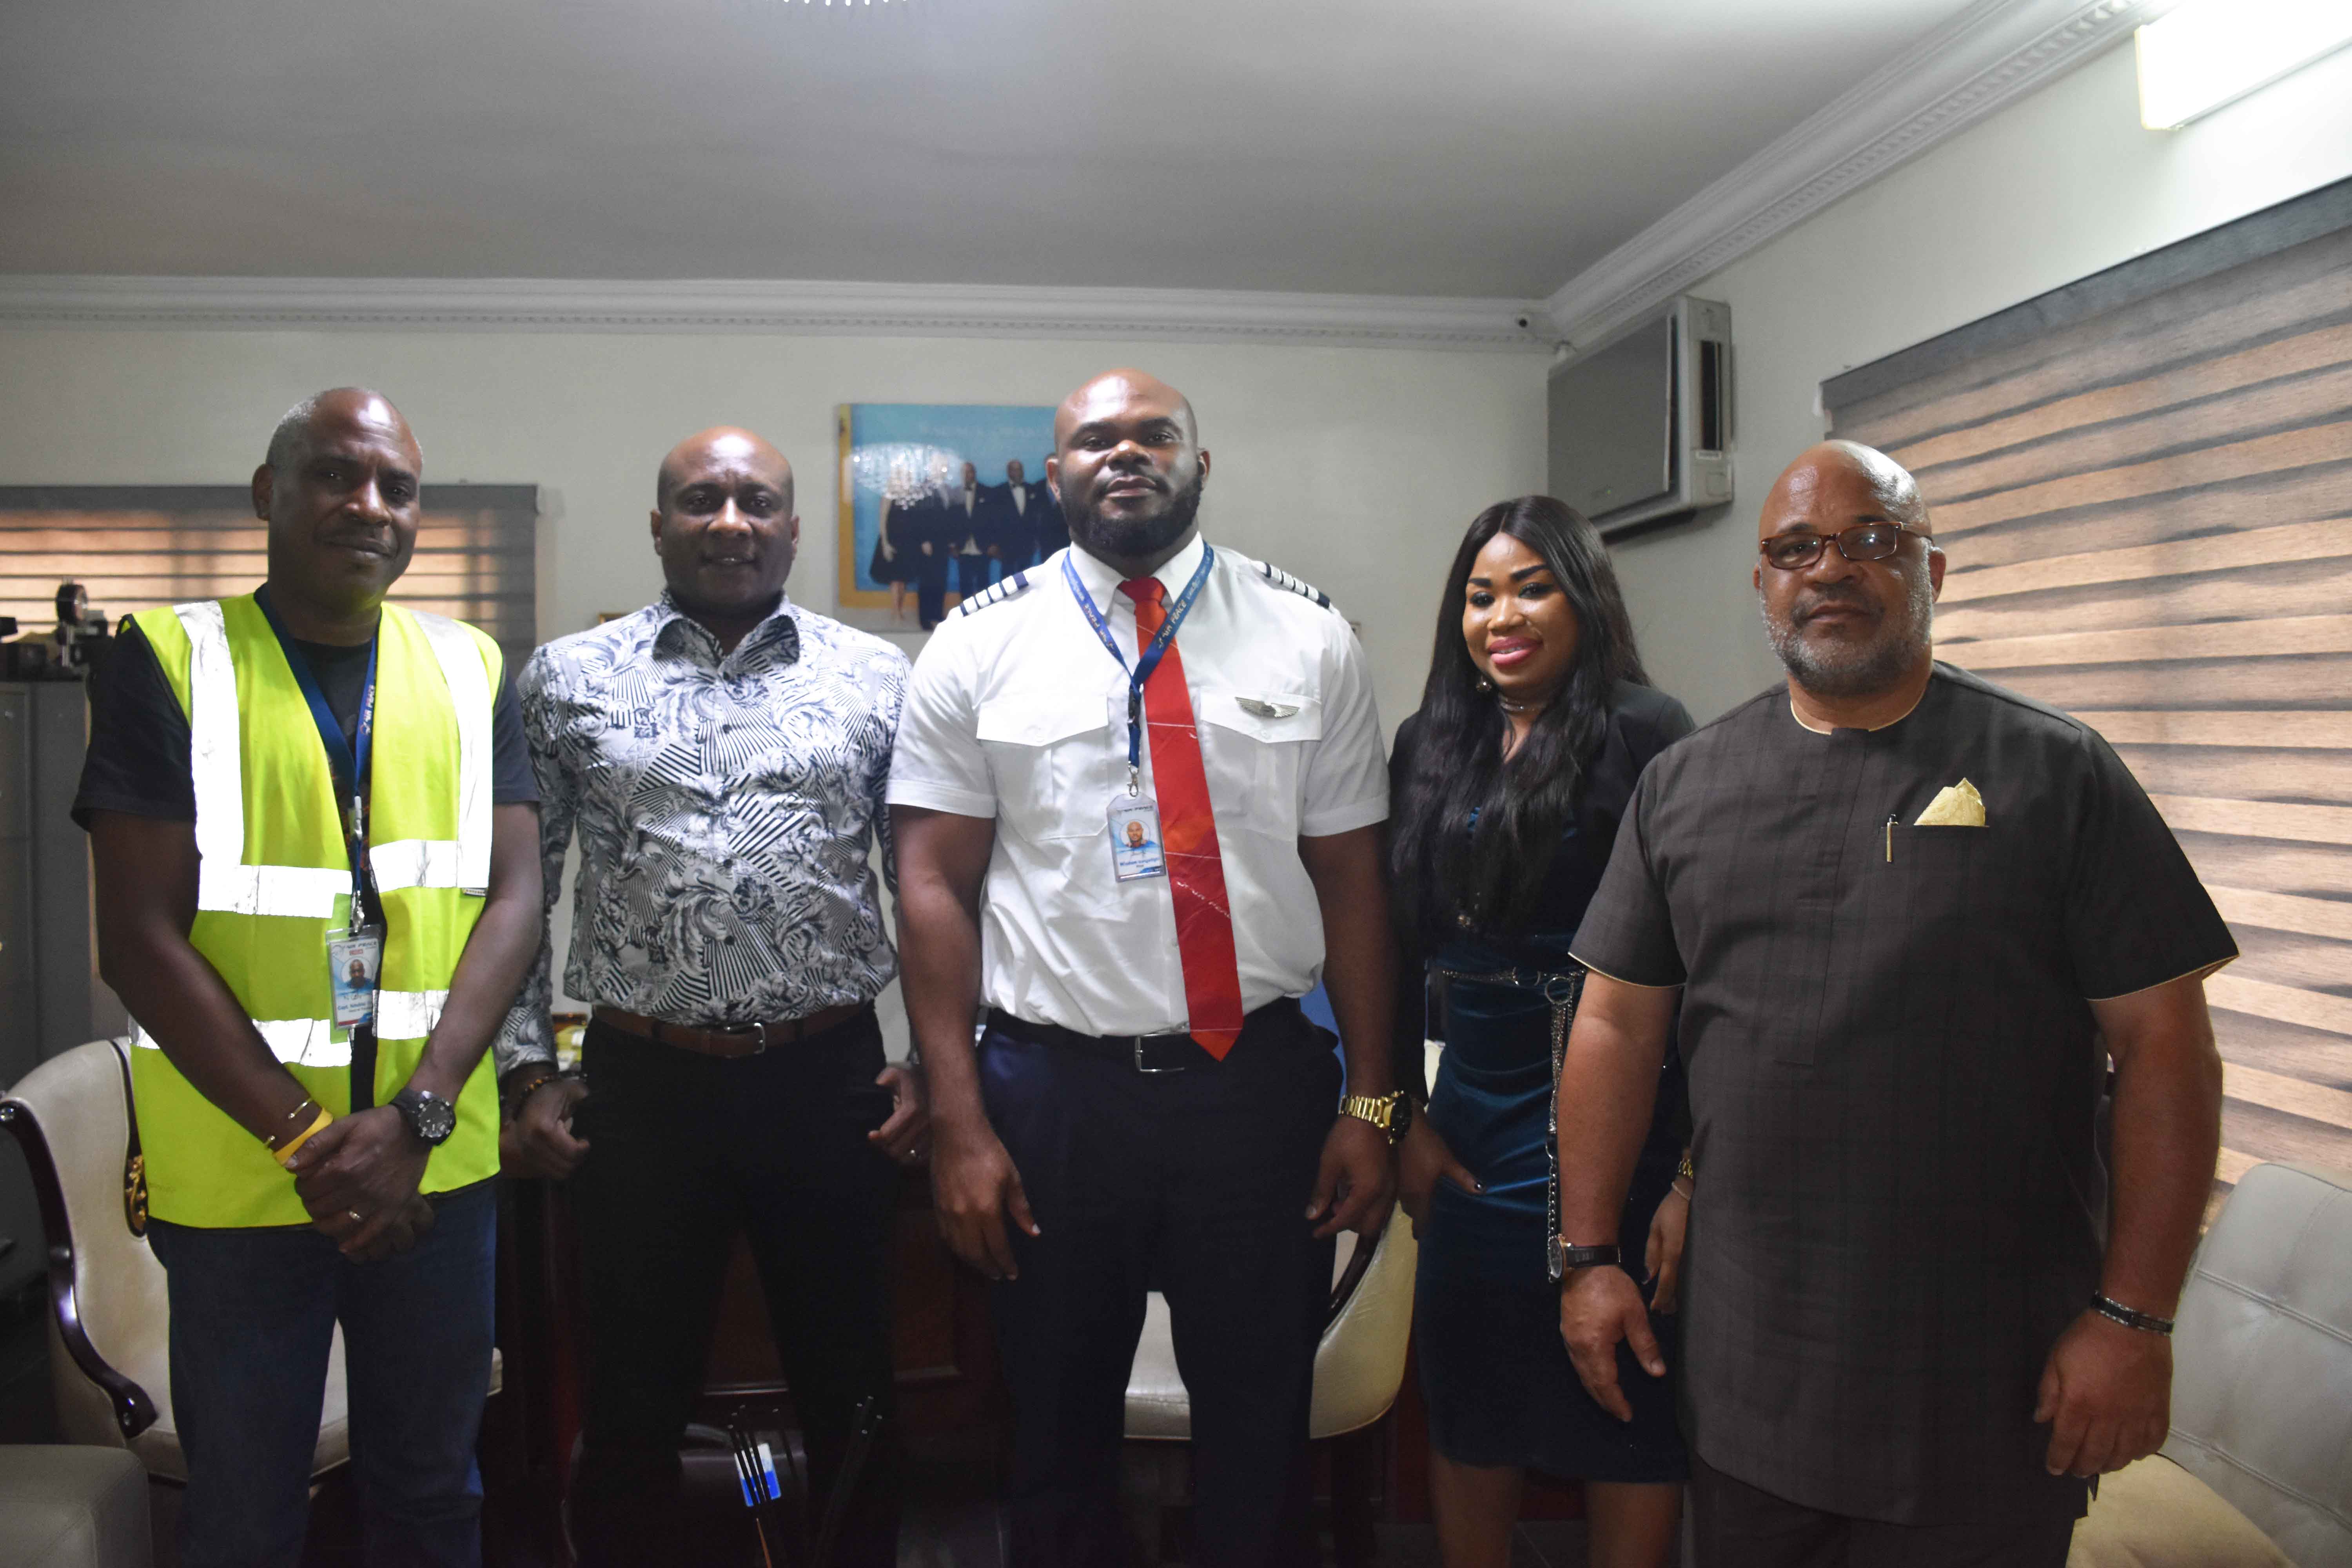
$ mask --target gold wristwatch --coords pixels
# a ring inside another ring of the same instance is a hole
[[[1381,1097],[1348,1096],[1340,1108],[1342,1115],[1365,1121],[1380,1130],[1392,1147],[1401,1140],[1409,1127],[1412,1113],[1412,1103],[1399,1090]]]

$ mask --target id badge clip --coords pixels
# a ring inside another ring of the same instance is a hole
[[[1108,812],[1116,879],[1121,882],[1167,875],[1157,804],[1149,797],[1122,795],[1115,798]]]
[[[335,1026],[346,1028],[373,1024],[383,949],[383,934],[381,927],[368,926],[330,937],[326,945]]]

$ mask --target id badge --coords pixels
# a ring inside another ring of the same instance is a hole
[[[346,1027],[373,1024],[375,1012],[375,999],[383,953],[383,933],[377,929],[366,929],[340,937],[331,937],[327,944],[335,1026]]]
[[[1156,803],[1149,797],[1121,796],[1113,801],[1108,815],[1116,880],[1124,881],[1167,875]]]

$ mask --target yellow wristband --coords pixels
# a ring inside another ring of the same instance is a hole
[[[334,1120],[331,1113],[321,1108],[314,1121],[300,1133],[289,1143],[275,1152],[280,1165],[289,1168],[294,1156],[306,1142]]]

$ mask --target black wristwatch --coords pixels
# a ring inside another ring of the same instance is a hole
[[[456,1110],[451,1102],[427,1090],[407,1088],[394,1095],[388,1103],[399,1112],[414,1135],[429,1147],[438,1147],[455,1131]]]
[[[1564,1237],[1556,1235],[1549,1238],[1549,1272],[1554,1280],[1563,1280],[1570,1272],[1591,1267],[1621,1265],[1622,1252],[1618,1246],[1576,1246],[1567,1243]]]

